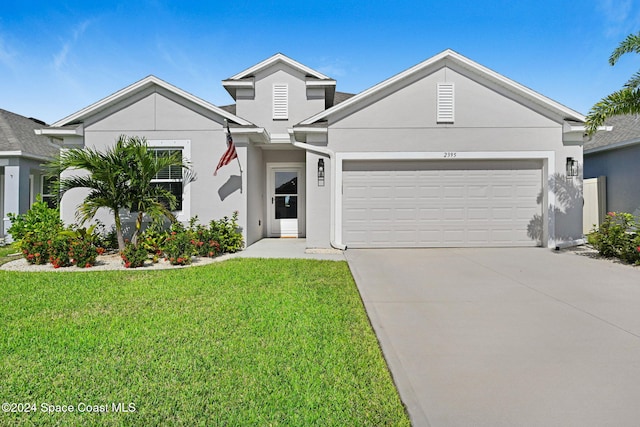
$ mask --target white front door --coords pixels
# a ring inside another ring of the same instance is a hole
[[[301,166],[287,166],[273,165],[268,167],[269,178],[268,181],[268,210],[269,214],[268,229],[268,233],[269,237],[303,237],[305,232],[304,227],[305,218],[304,177],[304,168]]]

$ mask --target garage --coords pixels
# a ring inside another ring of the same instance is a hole
[[[542,160],[463,160],[451,159],[447,160],[343,161],[343,184],[342,233],[344,244],[352,248],[395,247],[505,247],[536,246],[540,243],[527,235],[528,225],[542,214]]]

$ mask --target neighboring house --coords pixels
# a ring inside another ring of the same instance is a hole
[[[447,50],[355,96],[336,92],[336,81],[279,53],[221,82],[236,103],[220,108],[151,76],[53,124],[40,132],[63,139],[65,147],[107,148],[122,134],[144,136],[152,148],[178,150],[193,163],[197,181],[178,186],[183,202],[176,216],[183,222],[196,215],[204,222],[238,211],[247,246],[265,237],[306,237],[308,247],[391,247],[552,246],[574,243],[582,238],[581,177],[565,178],[566,161],[582,162],[583,116],[452,51]],[[241,169],[236,161],[212,174],[226,148],[225,119],[230,123]],[[75,190],[62,197],[62,217],[70,222],[84,190]]]
[[[596,133],[593,138],[584,144],[584,179],[606,176],[606,211],[627,212],[640,216],[640,117],[636,115],[622,115],[612,117],[606,121],[606,126],[611,127],[610,131]]]
[[[0,109],[0,214],[3,220],[0,226],[0,237],[5,237],[10,224],[7,214],[12,213],[18,214],[25,213],[34,201],[37,194],[43,194],[43,199],[54,202],[49,192],[50,181],[44,177],[42,165],[59,153],[60,146],[53,144],[47,136],[36,135],[35,131],[47,125],[43,122]]]

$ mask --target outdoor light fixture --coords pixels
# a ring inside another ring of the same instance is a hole
[[[318,186],[324,186],[325,184],[325,173],[324,158],[323,160],[322,158],[318,160],[317,173],[318,182]]]
[[[566,162],[566,174],[567,178],[572,177],[577,177],[578,175],[578,161],[574,159],[571,157],[567,157]]]

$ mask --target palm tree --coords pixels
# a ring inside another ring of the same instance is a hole
[[[176,203],[175,196],[166,190],[156,186],[151,182],[160,170],[172,166],[189,170],[189,164],[177,153],[171,156],[156,157],[154,152],[149,149],[144,138],[121,135],[114,146],[103,152],[92,149],[71,149],[63,151],[56,160],[48,164],[50,174],[58,178],[55,184],[61,197],[66,192],[75,188],[85,188],[90,191],[76,213],[77,218],[82,224],[92,219],[100,208],[107,208],[113,215],[119,250],[123,250],[125,246],[120,215],[122,209],[138,213],[132,243],[136,243],[145,212],[156,218],[163,215],[173,219],[171,212]],[[67,170],[84,170],[85,173],[62,178],[61,173]]]
[[[132,137],[129,144],[129,167],[131,171],[131,178],[129,182],[129,191],[130,195],[127,207],[131,212],[137,212],[135,229],[131,240],[133,244],[137,244],[137,238],[141,229],[145,213],[155,219],[169,218],[172,222],[176,220],[171,211],[176,207],[177,201],[175,195],[168,190],[152,182],[155,177],[164,170],[171,168],[180,170],[184,183],[189,182],[192,178],[189,162],[183,161],[181,153],[177,151],[162,151],[163,155],[156,155],[153,151],[148,149],[146,140]]]
[[[604,125],[605,120],[611,116],[627,114],[636,114],[640,113],[640,72],[636,72],[626,83],[623,88],[609,95],[601,100],[593,106],[587,116],[585,127],[588,135],[593,135],[597,131],[598,127]],[[614,66],[622,55],[629,53],[640,53],[640,33],[627,36],[612,53],[609,59],[610,65]]]

